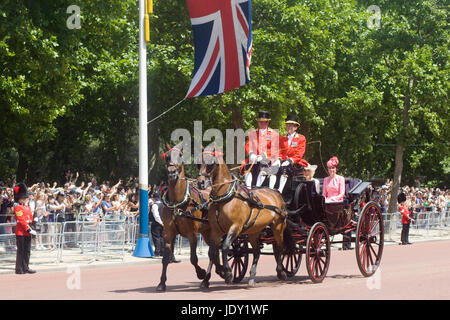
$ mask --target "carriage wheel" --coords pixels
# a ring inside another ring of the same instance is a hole
[[[244,277],[247,271],[249,258],[248,241],[238,238],[232,243],[229,253],[228,258],[228,262],[230,265],[232,270],[233,276],[232,283],[239,283]]]
[[[297,243],[294,248],[290,250],[290,252],[286,251],[288,250],[283,250],[283,252],[281,255],[281,261],[283,270],[289,278],[295,276],[301,264],[302,254],[302,245],[298,243]]]
[[[318,223],[314,224],[309,233],[307,240],[306,257],[307,263],[306,265],[308,273],[311,279],[314,283],[318,283],[322,282],[325,277],[327,273],[330,261],[331,246],[330,241],[329,235],[325,225],[319,221]]]
[[[355,249],[358,266],[362,274],[366,277],[373,275],[376,271],[380,263],[384,245],[384,227],[383,218],[379,206],[373,202],[369,202],[363,209],[359,219],[356,234],[356,242]]]

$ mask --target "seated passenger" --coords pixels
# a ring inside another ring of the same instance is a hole
[[[322,194],[325,198],[325,203],[329,203],[342,202],[344,201],[345,193],[345,178],[342,176],[336,174],[339,161],[337,157],[332,157],[327,163],[328,170],[329,176],[324,179],[323,186],[323,192]]]
[[[315,190],[317,194],[320,194],[320,182],[318,179],[314,178],[313,177],[317,168],[317,165],[312,165],[308,163],[308,164],[305,168],[304,174],[305,176],[306,181],[314,181],[315,183]]]

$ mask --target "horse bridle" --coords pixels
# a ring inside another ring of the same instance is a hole
[[[177,164],[172,161],[170,161],[167,166],[167,168],[171,167],[175,167],[175,180],[186,180],[186,185],[184,195],[181,201],[175,202],[170,202],[167,198],[168,192],[163,193],[162,200],[163,204],[173,212],[174,216],[179,216],[202,222],[209,222],[205,219],[203,219],[192,216],[192,213],[198,210],[203,210],[209,204],[209,200],[206,201],[198,190],[190,183],[188,179],[179,177],[179,173]],[[194,200],[190,195],[190,190],[193,189],[198,192],[201,204]],[[190,200],[197,206],[187,211],[183,211],[181,208],[189,203]],[[175,150],[182,154],[182,150],[173,146],[168,152],[163,154],[162,157],[165,158],[170,151]],[[167,174],[170,175],[170,173]]]

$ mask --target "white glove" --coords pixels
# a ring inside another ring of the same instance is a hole
[[[32,235],[36,236],[37,234],[38,233],[34,230],[30,230],[32,231],[28,232]]]
[[[290,165],[291,162],[288,160],[285,161],[280,165],[284,167]]]
[[[274,161],[271,165],[272,166],[278,166],[279,168],[280,164],[280,160],[278,157],[278,159]]]
[[[263,160],[263,156],[262,155],[258,155],[256,159],[256,162],[261,162],[259,161]]]
[[[253,153],[250,153],[249,157],[249,161],[252,163],[256,161],[257,157],[258,156]]]

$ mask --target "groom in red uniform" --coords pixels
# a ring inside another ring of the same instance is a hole
[[[281,167],[277,175],[279,178],[279,185],[278,190],[282,193],[288,178],[288,176],[292,174],[294,165],[301,167],[305,167],[309,165],[303,158],[306,147],[306,137],[296,132],[300,125],[299,120],[296,114],[291,114],[286,117],[285,122],[287,134],[288,135],[280,137],[280,149]]]
[[[17,250],[15,273],[18,274],[33,273],[37,272],[28,268],[31,250],[31,236],[38,234],[29,226],[33,221],[33,216],[30,207],[25,204],[28,196],[27,192],[27,188],[25,184],[21,183],[14,187],[14,200],[16,204],[14,208],[15,217],[17,222],[15,230]]]
[[[244,167],[247,172],[244,177],[247,188],[252,188],[253,186],[260,187],[263,183],[267,175],[267,171],[271,171],[273,167],[280,167],[279,150],[279,135],[277,131],[269,127],[270,117],[270,113],[267,111],[259,111],[257,120],[258,124],[258,130],[251,130],[248,134],[248,139],[245,146],[245,152],[248,157],[245,162],[246,166]],[[256,183],[252,182],[256,179]]]

